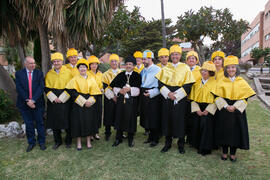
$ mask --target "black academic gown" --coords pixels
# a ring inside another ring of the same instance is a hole
[[[70,93],[73,104],[72,102],[71,118],[71,136],[74,137],[84,137],[92,135],[95,135],[98,131],[98,127],[96,121],[95,111],[95,107],[93,106],[89,107],[91,108],[83,107],[79,106],[78,104],[74,102],[77,97],[80,95],[84,97],[86,99],[87,99],[91,96],[88,94],[78,93],[75,89],[71,89],[67,91]]]
[[[140,93],[140,124],[143,128],[148,129],[154,129],[159,130],[161,126],[161,112],[160,114],[161,106],[161,96],[160,94],[152,98],[144,96],[143,94],[145,91],[146,90],[150,90],[147,88],[141,88]]]
[[[124,131],[127,132],[131,133],[135,133],[137,129],[137,113],[138,101],[138,97],[131,97],[130,92],[129,94],[129,98],[125,98],[122,94],[118,93],[115,112],[115,121],[114,126],[116,130]],[[122,88],[126,85],[127,81],[127,76],[125,75],[125,71],[118,74],[111,83],[110,87],[114,88],[115,87]],[[141,82],[141,77],[138,73],[133,71],[129,82],[130,87],[135,87],[140,88]]]
[[[101,128],[102,122],[102,95],[93,95],[94,99],[95,97],[96,102],[93,106],[93,107],[95,110],[95,114],[97,126],[99,128]]]
[[[216,146],[217,145],[221,145],[219,146],[226,145],[232,147],[248,150],[249,148],[249,140],[248,125],[246,115],[246,110],[242,113],[236,109],[233,113],[228,111],[224,108],[222,108],[219,112],[218,109],[215,118],[215,133],[214,137]],[[228,104],[228,105],[232,105],[236,102],[235,100],[231,100],[224,98]]]
[[[178,102],[178,103],[174,105],[174,101],[170,99],[165,99],[163,96],[161,102],[161,122],[162,132],[164,136],[172,137],[175,138],[179,138],[183,139],[185,135],[185,121],[186,115],[185,117],[187,102],[187,97],[185,97]],[[160,90],[162,86],[166,86],[172,93],[182,87],[176,86],[169,86],[159,81],[159,88]],[[189,94],[193,83],[188,83],[190,84],[185,84],[182,86],[187,94]]]
[[[115,115],[116,103],[112,100],[114,99],[108,99],[105,95],[104,97],[104,123],[103,121],[104,126],[114,126],[115,120]],[[104,90],[105,89],[109,86],[105,83],[103,83]]]
[[[209,112],[207,116],[200,116],[195,112],[190,114],[191,119],[188,120],[192,121],[192,123],[190,140],[190,144],[195,148],[199,150],[212,150],[213,146],[213,138],[214,120],[214,116],[211,114]],[[206,103],[197,103],[199,106],[202,112],[206,109],[205,108],[210,104]]]
[[[47,115],[46,128],[55,129],[69,129],[70,127],[70,121],[69,117],[71,105],[70,100],[64,103],[52,103],[51,101],[47,100]],[[64,89],[57,89],[49,88],[45,87],[45,91],[46,95],[49,91],[51,91],[58,97],[66,90]]]

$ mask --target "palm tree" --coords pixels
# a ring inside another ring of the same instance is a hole
[[[71,0],[69,5],[68,5],[66,10],[67,20],[66,24],[71,44],[72,45],[81,49],[85,49],[90,50],[90,44],[93,44],[96,40],[100,39],[103,32],[105,28],[110,21],[113,13],[115,9],[123,0],[82,0],[78,1]]]
[[[42,60],[42,69],[45,74],[49,68],[50,51],[49,46],[49,34],[55,39],[57,50],[65,51],[67,46],[72,46],[79,48],[86,48],[95,38],[99,37],[106,23],[108,23],[115,8],[123,0],[51,0],[43,1],[45,0],[11,0],[17,11],[21,17],[25,25],[29,29],[34,29],[38,30],[41,44]]]
[[[21,62],[23,62],[25,56],[24,47],[27,46],[28,42],[29,33],[23,25],[21,21],[21,19],[19,15],[12,5],[9,0],[2,0],[0,3],[0,22],[1,26],[0,31],[0,37],[1,35],[3,41],[7,41],[9,45],[9,46],[17,48]]]

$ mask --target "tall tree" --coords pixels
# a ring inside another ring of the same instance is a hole
[[[49,36],[53,41],[57,50],[65,54],[66,48],[71,46],[81,49],[88,49],[91,42],[98,38],[103,30],[103,27],[108,23],[115,8],[122,0],[90,0],[92,1],[84,0],[47,0],[49,1],[39,0],[34,1],[32,0],[11,0],[15,8],[19,14],[25,25],[29,30],[37,30],[39,33],[42,57],[42,69],[45,74],[49,68],[50,51],[49,46]]]
[[[3,0],[1,1],[0,2],[0,22],[1,26],[0,31],[0,35],[4,42],[8,42],[9,46],[17,48],[18,54],[22,64],[25,56],[25,46],[27,46],[28,42],[29,34],[27,31],[26,27],[23,25],[22,20],[19,15],[18,13],[12,4],[9,0]]]
[[[122,47],[120,53],[120,55],[124,56],[131,55],[136,51],[139,50],[144,50],[149,49],[153,51],[156,56],[157,56],[158,51],[162,46],[163,48],[163,43],[162,38],[163,40],[162,33],[162,24],[161,20],[154,20],[154,19],[148,22],[144,22],[140,28],[139,32],[134,36],[129,37],[123,42]],[[166,43],[169,47],[172,43],[171,41],[175,32],[175,27],[171,25],[171,20],[169,19],[165,19],[166,33]]]
[[[122,1],[120,0],[91,0],[93,1],[85,0],[70,0],[69,4],[66,8],[66,12],[67,20],[66,24],[70,41],[70,46],[77,47],[82,50],[87,50],[91,52],[94,48],[96,50],[98,49],[93,47],[98,41],[102,41],[105,28],[110,22],[115,9]]]
[[[205,37],[209,37],[211,40],[216,41],[220,39],[223,42],[228,42],[232,43],[236,42],[240,40],[242,34],[247,31],[248,27],[248,22],[242,19],[238,21],[233,19],[233,15],[231,13],[228,8],[222,9],[215,9],[212,7],[201,7],[198,12],[191,10],[184,13],[184,15],[179,16],[176,26],[177,28],[177,35],[180,39],[188,41],[192,43],[192,47],[198,52],[202,61],[206,60],[203,51],[204,41]]]

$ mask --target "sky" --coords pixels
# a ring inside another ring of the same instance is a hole
[[[250,24],[259,12],[264,10],[265,5],[269,0],[163,0],[164,4],[164,8],[165,18],[171,18],[175,24],[178,16],[191,9],[197,11],[200,7],[205,6],[211,6],[216,9],[220,9],[229,8],[234,18],[238,20],[242,18],[243,19],[248,21]],[[134,9],[134,5],[140,7],[140,11],[142,15],[147,19],[145,20],[151,20],[152,18],[157,19],[161,18],[161,0],[125,0],[125,4],[130,11]]]
[[[174,25],[177,21],[177,17],[183,14],[187,11],[191,9],[195,11],[199,10],[203,6],[207,6],[207,7],[211,6],[215,9],[220,9],[229,8],[231,13],[233,14],[233,18],[238,20],[241,19],[247,20],[250,24],[254,19],[258,15],[260,11],[264,11],[265,5],[269,0],[163,0],[164,4],[164,10],[165,18],[171,18]],[[139,7],[141,15],[147,19],[145,20],[151,20],[152,18],[157,19],[161,19],[161,0],[125,0],[125,4],[130,12],[133,10],[135,6]],[[204,41],[205,45],[209,45],[213,43],[207,36]]]

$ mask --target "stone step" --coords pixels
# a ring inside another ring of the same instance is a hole
[[[259,81],[262,83],[268,83],[266,84],[270,83],[270,78],[259,78]]]
[[[270,84],[262,83],[261,84],[262,88],[268,90],[269,89],[270,91]]]
[[[270,96],[270,90],[266,90],[264,91],[266,96]]]

